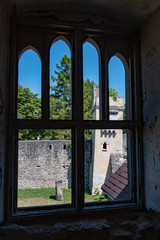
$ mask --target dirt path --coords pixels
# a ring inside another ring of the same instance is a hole
[[[21,199],[18,200],[18,207],[27,207],[36,206],[40,206],[53,205],[64,204],[64,202],[62,201],[56,201],[51,199],[47,199],[38,197],[38,198]]]

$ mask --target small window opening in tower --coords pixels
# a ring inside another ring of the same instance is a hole
[[[103,144],[103,150],[107,150],[107,143],[105,141]]]

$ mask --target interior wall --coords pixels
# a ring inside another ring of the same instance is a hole
[[[35,223],[29,220],[26,226],[20,225],[24,223],[20,221],[16,224],[4,225],[0,226],[0,239],[8,240],[13,239],[53,239],[53,238],[58,239],[106,239],[110,240],[123,239],[137,240],[144,239],[149,240],[152,233],[152,239],[159,239],[160,234],[159,219],[149,213],[138,212],[134,211],[131,213],[127,211],[125,215],[124,211],[119,213],[116,210],[115,214],[107,215],[107,218],[98,218],[94,214],[94,219],[92,219],[92,215],[89,220],[84,220],[68,223],[68,219],[65,219],[67,223],[60,221],[54,224],[54,223],[52,218],[48,219],[49,224]],[[158,10],[144,25],[141,31],[141,41],[142,71],[143,93],[143,113],[145,125],[144,126],[144,150],[145,172],[145,183],[146,205],[147,209],[151,208],[160,212],[160,153],[159,142],[160,136],[159,132],[160,126],[160,110],[159,106],[160,73],[160,33],[159,29],[160,15],[160,10]],[[10,35],[10,21],[7,10],[6,1],[0,0],[0,84],[0,222],[3,222],[3,214],[4,204],[3,200],[4,180],[5,141],[5,137],[6,133],[8,105],[7,101],[8,97],[8,92],[6,91],[9,78],[9,61],[10,45],[9,41]]]
[[[144,128],[144,137],[143,135],[144,143],[144,154],[145,190],[146,208],[156,210],[160,212],[160,31],[159,27],[160,19],[160,8],[149,18],[143,26],[141,32],[141,46],[142,68],[142,77],[143,99],[143,106]]]
[[[3,200],[4,182],[4,170],[5,150],[5,145],[6,125],[6,113],[5,109],[7,108],[6,102],[5,100],[7,95],[6,90],[6,83],[8,82],[9,72],[9,25],[9,19],[7,9],[6,1],[4,0],[0,1],[0,222],[4,221],[3,220],[3,214],[4,204]]]

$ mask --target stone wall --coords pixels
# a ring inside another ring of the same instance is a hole
[[[150,212],[136,211],[131,212],[122,210],[124,211],[120,213],[117,211],[110,214],[108,212],[107,216],[98,216],[94,212],[94,216],[87,218],[82,217],[78,220],[70,221],[67,216],[67,219],[62,219],[56,222],[55,223],[54,218],[49,218],[43,224],[42,220],[39,224],[31,219],[25,225],[20,219],[19,223],[14,224],[4,225],[0,227],[0,239],[5,240],[17,240],[21,239],[26,240],[30,239],[37,240],[49,240],[53,239],[58,240],[108,240],[159,240],[160,232],[160,216]]]
[[[124,163],[125,159],[122,151],[118,152],[111,153],[110,158],[110,163],[111,173],[115,173],[120,166]]]
[[[97,130],[92,130],[92,153],[93,153],[91,166],[92,172],[91,171],[90,188],[90,189],[93,195],[95,191],[97,188],[100,192],[101,191],[101,187],[106,179],[111,175],[112,171],[110,161],[110,157],[112,153],[121,153],[121,155],[117,155],[115,160],[119,162],[119,157],[121,158],[123,155],[123,131],[120,129],[95,129]],[[104,144],[106,144],[106,149],[103,148]]]
[[[160,8],[149,19],[143,26],[141,33],[141,40],[142,46],[141,50],[142,68],[143,99],[143,118],[144,122],[143,137],[144,145],[144,161],[145,183],[145,198],[146,206],[149,210],[151,208],[154,210],[160,211],[160,146],[159,148],[160,142],[160,33],[159,29],[160,15]]]
[[[62,180],[62,188],[71,188],[71,174],[72,170],[71,161],[72,156],[71,155],[71,145],[69,140],[49,140],[51,141],[45,140],[37,140],[33,141],[19,141],[18,154],[18,189],[37,188],[46,188],[55,187],[55,182],[58,180]],[[85,188],[88,188],[89,184],[89,172],[91,157],[91,141],[85,141]]]
[[[115,151],[111,152],[110,157],[110,163],[109,161],[110,171],[111,173],[115,173],[116,170],[126,161],[127,161],[127,134],[123,134],[123,147],[122,151]]]
[[[30,141],[19,141],[18,154],[18,188],[23,189],[32,188],[30,189],[39,188],[50,188],[55,187],[55,182],[58,180],[62,180],[62,188],[71,188],[72,167],[71,162],[71,144],[69,140],[32,140]],[[102,166],[100,167],[105,170],[109,176],[121,166],[124,161],[124,151],[118,151],[112,143],[108,151],[103,151],[101,141],[102,143],[104,138],[100,137],[96,139],[96,144],[100,143],[96,151],[98,164]],[[93,141],[86,140],[85,143],[84,156],[85,154],[85,188],[89,188],[92,192],[92,184],[97,180],[93,174],[96,170],[92,168],[96,167],[99,169],[95,163],[94,156],[95,158],[95,151]],[[104,182],[106,175],[105,175],[99,185],[99,189],[101,190],[101,187]],[[103,157],[105,161],[102,162]],[[94,153],[92,156],[92,152]]]

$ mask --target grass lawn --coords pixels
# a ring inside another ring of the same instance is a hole
[[[56,198],[56,192],[54,188],[42,188],[40,189],[31,189],[19,190],[18,193],[18,207],[32,206],[49,205],[63,204],[67,203],[71,203],[71,189],[63,189],[63,196],[64,200],[62,201],[57,201]],[[104,201],[108,200],[108,197],[107,196],[96,194],[98,195],[91,195],[90,191],[88,190],[89,189],[85,190],[85,202],[100,201]]]

